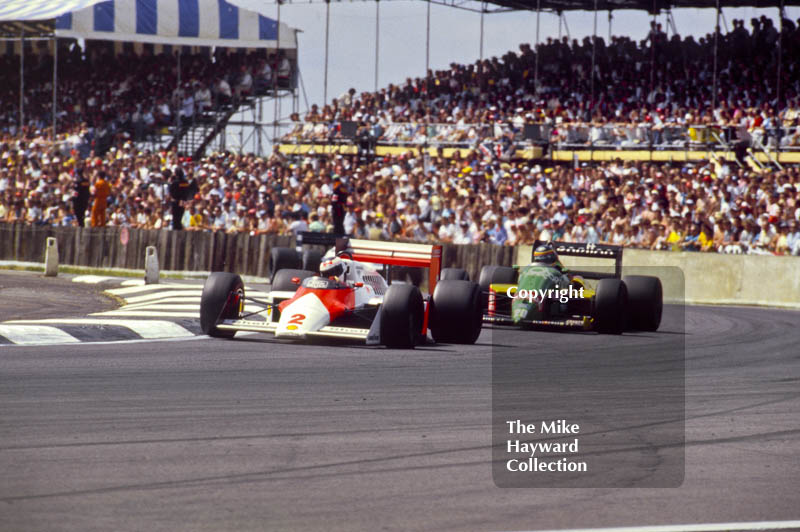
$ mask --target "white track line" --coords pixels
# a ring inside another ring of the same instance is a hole
[[[200,301],[196,301],[193,303],[175,303],[163,301],[154,302],[154,303],[131,305],[126,305],[114,311],[123,311],[144,310],[150,309],[157,310],[167,310],[188,311],[195,310],[199,312],[200,306]],[[245,304],[245,312],[251,312],[259,310],[264,310],[266,307],[250,304]]]
[[[84,318],[62,319],[55,318],[40,320],[20,320],[4,322],[8,324],[18,324],[41,323],[71,325],[87,325],[120,326],[128,328],[144,339],[192,337],[196,335],[176,323],[163,320],[132,320]],[[0,328],[0,335],[8,337]],[[28,325],[13,325],[17,327],[25,327]],[[151,312],[146,315],[153,315]],[[54,327],[45,327],[51,329]]]
[[[52,344],[79,343],[80,341],[71,335],[57,328],[49,326],[27,325],[12,325],[0,324],[0,336],[4,337],[15,344],[22,345],[37,345]]]
[[[193,304],[199,308],[201,302],[201,298],[200,294],[195,296],[175,296],[149,301],[133,303],[125,303],[124,308],[129,309],[149,307],[149,305],[160,304]]]
[[[89,275],[80,275],[72,278],[72,282],[81,283],[94,284],[109,280],[114,279],[114,277],[107,276]]]
[[[161,338],[133,340],[116,340],[92,342],[83,342],[84,344],[99,345],[128,344],[131,343],[142,343],[165,342],[182,342],[194,340],[214,340],[205,335],[196,335],[189,338]],[[257,332],[237,331],[236,337],[250,336],[262,334]]]
[[[121,296],[137,292],[167,290],[184,287],[197,289],[198,288],[202,290],[202,286],[168,284],[150,284],[152,285],[131,286],[120,288],[110,289],[106,291],[112,294]]]
[[[119,316],[124,317],[137,317],[148,318],[152,317],[161,318],[187,318],[200,319],[199,308],[193,312],[179,311],[160,311],[138,310],[126,310],[124,308],[117,310],[90,314],[90,316],[98,316],[115,317]]]
[[[180,297],[200,297],[202,293],[202,287],[189,287],[181,289],[171,289],[171,290],[135,296],[125,297],[123,294],[123,298],[127,304],[134,304],[171,298]],[[269,292],[255,291],[245,293],[247,296],[258,297],[266,297]],[[115,293],[109,290],[108,293]]]
[[[156,310],[195,311],[199,311],[200,306],[199,302],[185,304],[165,302],[160,300],[155,302],[132,305],[125,305],[117,309],[109,311],[109,312],[143,310],[151,309]]]
[[[93,346],[104,345],[129,344],[144,343],[167,342],[183,342],[197,340],[209,340],[209,337],[202,335],[198,335],[188,338],[171,338],[149,339],[114,340],[102,341],[94,341],[80,342],[84,346],[89,345]],[[254,332],[241,332],[241,331],[236,334],[237,337],[242,336],[247,336],[261,334]],[[22,348],[26,347],[25,345],[11,344],[0,345],[0,348],[5,347],[13,348],[16,347]],[[49,345],[63,348],[64,344],[49,344]],[[40,347],[48,347],[48,345],[43,345]]]
[[[647,526],[596,528],[564,529],[529,531],[526,532],[735,532],[774,530],[800,529],[800,520],[783,521],[740,522],[722,523],[696,524]]]
[[[195,289],[173,290],[158,292],[135,296],[122,296],[127,304],[141,303],[149,301],[154,301],[174,297],[201,297],[202,291],[201,287]]]

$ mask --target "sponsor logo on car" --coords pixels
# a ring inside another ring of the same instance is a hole
[[[311,278],[306,281],[306,287],[308,288],[321,289],[326,289],[329,285],[329,281],[325,279],[319,278]]]
[[[555,251],[560,254],[562,253],[567,255],[572,254],[578,254],[590,256],[611,257],[617,257],[620,248],[598,245],[590,243],[585,245],[580,246],[565,244],[559,244]]]

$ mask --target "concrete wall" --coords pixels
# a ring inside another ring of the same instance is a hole
[[[185,271],[230,271],[245,275],[264,277],[268,275],[268,259],[272,247],[295,247],[294,238],[284,236],[213,233],[208,232],[128,229],[129,239],[126,246],[120,242],[121,229],[117,227],[96,228],[50,227],[0,223],[0,260],[43,263],[47,236],[58,239],[59,264],[104,268],[144,269],[145,247],[152,245],[157,248],[159,265],[162,270]],[[512,265],[514,258],[514,248],[480,244],[464,246],[443,245],[443,267],[463,267],[476,280],[483,264]]]
[[[626,249],[623,254],[623,275],[638,274],[651,274],[658,271],[665,289],[665,300],[681,300],[681,291],[685,292],[685,301],[690,304],[759,305],[800,309],[800,258],[788,256],[734,255],[692,252],[673,252]],[[573,268],[597,269],[612,262],[580,257],[562,257],[565,266]],[[526,264],[530,262],[531,246],[521,246],[517,249],[516,264]]]
[[[32,226],[23,224],[0,224],[0,260],[31,262],[43,262],[46,239],[51,236],[58,240],[59,264],[105,268],[144,269],[145,248],[150,245],[156,246],[161,270],[196,271],[230,271],[248,275],[266,276],[270,249],[274,246],[293,246],[293,238],[265,235],[252,237],[245,234],[229,234],[182,231],[129,229],[128,245],[123,245],[120,239],[121,229],[116,227],[97,228],[53,227]]]
[[[120,239],[121,229],[114,227],[103,228],[47,227],[0,223],[0,260],[43,263],[46,239],[51,236],[58,239],[60,264],[105,268],[144,269],[145,248],[149,245],[157,246],[160,269],[183,271],[230,271],[252,276],[267,277],[269,251],[276,246],[293,247],[293,237],[182,231],[130,229],[128,244],[123,246]],[[789,257],[680,252],[660,252],[626,249],[623,255],[623,274],[655,274],[661,277],[667,301],[685,301],[691,304],[722,304],[763,305],[800,308],[800,258]],[[477,245],[443,245],[443,267],[463,267],[473,280],[477,280],[482,266],[491,264],[506,265],[530,263],[531,246],[520,246],[516,248],[477,244]],[[604,266],[611,272],[612,262],[588,258],[562,257],[567,267],[593,269]]]

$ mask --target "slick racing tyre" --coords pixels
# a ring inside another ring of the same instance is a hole
[[[324,254],[322,251],[315,249],[307,249],[303,251],[302,258],[302,266],[301,266],[303,270],[312,271],[319,274],[319,271],[321,260]]]
[[[409,267],[407,271],[407,278],[414,286],[419,287],[422,283],[424,279],[424,270],[420,268]]]
[[[663,288],[659,278],[651,276],[627,276],[622,278],[627,288],[628,296],[628,327],[633,330],[648,331],[656,331],[660,325],[663,308]]]
[[[283,269],[300,269],[302,266],[302,262],[300,254],[296,250],[288,248],[277,247],[270,249],[270,254],[268,268],[273,283],[277,272]]]
[[[292,280],[297,277],[301,283],[306,278],[316,275],[313,271],[297,269],[281,269],[276,274],[273,279],[271,286],[271,291],[287,291],[294,292],[299,287],[299,283],[295,284]]]
[[[478,283],[480,288],[482,309],[485,311],[488,307],[488,293],[490,285],[495,283],[502,284],[516,284],[518,279],[517,271],[513,268],[504,266],[491,265],[489,266],[484,266],[481,270]]]
[[[625,283],[618,279],[606,278],[600,280],[598,284],[594,301],[594,318],[598,332],[602,334],[622,334],[626,324],[627,302],[627,291]]]
[[[445,268],[441,270],[440,276],[440,280],[463,280],[470,281],[469,276],[465,270],[461,268]]]
[[[437,283],[433,296],[433,304],[431,314],[431,330],[434,340],[439,343],[474,344],[480,334],[482,326],[483,312],[481,305],[481,291],[478,284],[470,281],[460,280],[444,280]]]
[[[412,348],[419,342],[423,325],[424,309],[422,296],[418,288],[409,284],[392,284],[384,297],[380,310],[380,342],[390,348]]]
[[[239,275],[225,272],[214,272],[206,280],[202,294],[200,307],[201,329],[205,335],[220,338],[232,338],[236,331],[221,330],[216,327],[223,319],[235,319],[240,316],[244,306],[244,285]]]
[[[391,269],[391,277],[393,281],[398,281],[411,284],[414,286],[419,287],[424,280],[423,269],[415,267],[396,266]]]

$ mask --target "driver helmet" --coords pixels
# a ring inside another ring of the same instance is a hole
[[[553,265],[558,264],[559,260],[555,250],[552,244],[543,244],[536,247],[534,251],[533,262],[538,264]]]
[[[320,274],[325,277],[334,277],[338,280],[343,282],[347,267],[344,261],[338,257],[324,261],[320,265]]]

